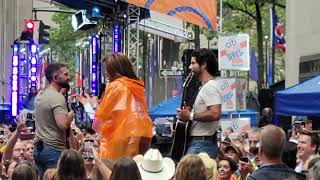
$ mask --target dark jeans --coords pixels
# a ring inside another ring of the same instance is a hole
[[[48,145],[44,144],[44,146],[42,150],[35,147],[33,153],[34,160],[37,167],[37,173],[39,177],[40,180],[44,179],[43,178],[43,176],[46,170],[50,168],[56,168],[58,160],[59,159],[62,152],[63,151],[54,148]]]
[[[218,154],[218,150],[217,143],[212,140],[191,140],[187,151],[187,154],[198,154],[202,152],[207,153],[211,158],[216,159],[216,158]]]

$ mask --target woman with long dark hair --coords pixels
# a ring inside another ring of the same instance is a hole
[[[101,159],[105,159],[116,160],[121,157],[126,156],[132,157],[138,154],[144,154],[150,146],[152,134],[152,124],[147,111],[147,106],[144,94],[144,83],[140,81],[134,72],[133,66],[127,56],[120,54],[112,54],[103,59],[105,66],[106,78],[109,82],[106,87],[104,95],[101,104],[93,100],[98,98],[93,98],[78,96],[79,101],[84,104],[84,106],[90,102],[92,107],[96,107],[95,120],[93,124],[93,129],[100,135],[100,141],[99,154]]]
[[[121,158],[115,162],[110,179],[111,180],[142,180],[141,177],[139,170],[136,163],[133,159],[127,157],[123,157]]]
[[[85,180],[86,178],[86,173],[85,168],[84,161],[82,157],[77,151],[70,149],[63,151],[58,162],[57,173],[57,180],[71,180],[69,179],[76,180]]]

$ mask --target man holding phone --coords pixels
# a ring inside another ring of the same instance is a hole
[[[35,100],[35,114],[36,136],[34,152],[33,151],[35,163],[37,167],[40,179],[42,179],[45,171],[49,168],[55,168],[58,160],[62,151],[66,148],[66,131],[69,127],[74,117],[74,112],[68,112],[66,102],[64,96],[60,93],[61,89],[69,87],[69,82],[70,78],[69,73],[67,67],[63,64],[58,63],[54,64],[49,64],[45,71],[45,76],[49,83],[48,88],[38,93],[38,94]]]

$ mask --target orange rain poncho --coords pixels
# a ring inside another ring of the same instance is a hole
[[[105,90],[105,94],[99,106],[95,115],[95,121],[93,124],[93,129],[100,135],[100,140],[99,155],[101,159],[106,159],[115,160],[123,156],[128,156],[132,157],[145,151],[149,148],[152,136],[152,123],[148,115],[146,102],[144,94],[144,85],[142,81],[133,80],[126,77],[120,77],[108,84]]]

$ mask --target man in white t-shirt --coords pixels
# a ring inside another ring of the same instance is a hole
[[[177,108],[177,116],[180,120],[185,121],[191,120],[192,122],[191,130],[190,134],[191,136],[191,140],[186,154],[197,154],[202,152],[206,152],[210,157],[215,159],[218,153],[217,141],[216,136],[216,132],[220,126],[221,106],[221,95],[217,87],[217,82],[215,79],[216,74],[218,74],[218,64],[217,59],[213,52],[207,49],[198,49],[193,52],[191,56],[191,63],[189,68],[194,74],[197,79],[201,81],[202,85],[200,88],[191,112],[188,108],[183,109]]]

